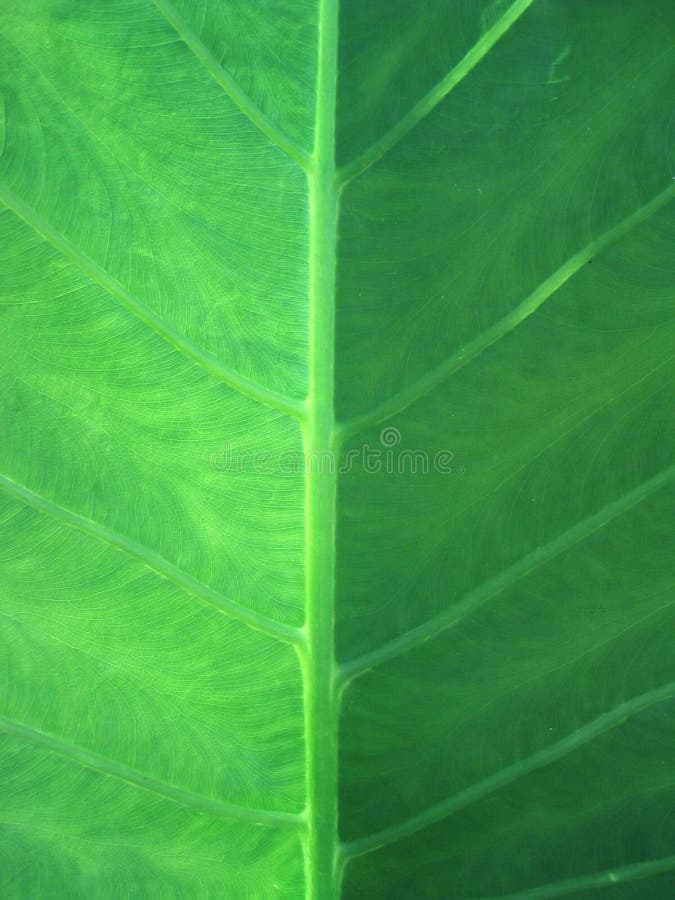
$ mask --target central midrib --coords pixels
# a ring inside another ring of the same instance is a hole
[[[306,893],[308,900],[334,900],[339,894],[337,822],[337,729],[336,668],[334,644],[335,582],[336,433],[334,409],[334,348],[336,231],[338,196],[335,173],[335,120],[336,108],[338,0],[321,0],[319,11],[319,37],[314,152],[308,175],[309,197],[310,320],[309,331],[309,387],[306,418],[302,424],[306,464],[305,499],[306,600],[305,644],[301,652],[304,686],[306,766],[307,826],[305,849]]]

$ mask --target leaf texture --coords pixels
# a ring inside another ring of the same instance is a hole
[[[2,442],[0,446],[1,896],[9,898],[426,898],[664,898],[675,892],[675,516],[675,252],[675,10],[669,0],[602,0],[372,0],[198,0],[29,0],[0,9],[0,266]]]

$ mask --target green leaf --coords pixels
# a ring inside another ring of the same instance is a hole
[[[0,9],[0,302],[2,310],[0,492],[2,630],[0,895],[4,898],[307,898],[664,898],[675,893],[675,427],[675,220],[675,8],[670,0],[342,0],[119,0],[26,0]]]

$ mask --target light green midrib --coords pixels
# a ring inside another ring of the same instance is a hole
[[[338,195],[335,183],[335,136],[338,0],[321,0],[319,11],[319,43],[316,96],[315,143],[312,168],[308,174],[309,205],[310,322],[309,327],[309,386],[307,412],[302,429],[307,470],[305,486],[306,614],[306,643],[298,649],[303,672],[306,769],[306,804],[305,867],[307,900],[336,900],[339,894],[337,816],[337,701],[335,683],[334,617],[335,613],[335,537],[337,476],[335,469],[323,472],[320,460],[325,453],[336,455],[334,406],[335,330],[335,279]]]

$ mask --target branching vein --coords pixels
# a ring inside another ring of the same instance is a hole
[[[111,776],[148,792],[165,798],[197,812],[221,818],[229,818],[272,827],[300,827],[304,820],[304,815],[280,811],[248,808],[184,790],[155,778],[143,772],[127,766],[71,743],[61,738],[38,730],[9,718],[0,717],[0,730],[15,737],[47,749],[82,766],[107,776]]]
[[[416,383],[394,395],[366,414],[341,423],[340,436],[344,440],[371,426],[381,423],[398,414],[425,396],[480,355],[483,351],[507,336],[536,311],[586,264],[602,251],[625,236],[634,228],[656,213],[675,197],[675,184],[672,184],[623,220],[578,251],[553,273],[534,289],[530,295],[505,316],[420,378]]]
[[[30,506],[87,535],[105,543],[140,562],[147,568],[183,590],[190,595],[249,626],[274,638],[288,643],[299,644],[303,643],[303,634],[301,630],[271,619],[228,599],[212,588],[202,583],[166,560],[150,549],[117,532],[48,500],[4,475],[0,475],[0,489]]]
[[[563,880],[507,895],[500,895],[490,898],[490,900],[549,900],[549,898],[566,897],[579,892],[605,888],[614,888],[618,885],[658,876],[675,870],[675,855],[656,859],[648,860]]]
[[[344,185],[361,174],[397,144],[432,111],[480,62],[532,4],[535,0],[517,0],[481,37],[456,66],[419,101],[415,104],[403,118],[368,149],[338,172],[338,184]]]
[[[600,529],[647,498],[662,487],[675,480],[675,464],[635,488],[530,553],[471,592],[461,601],[439,615],[395,638],[370,652],[341,665],[339,669],[340,680],[344,683],[376,667],[421,645],[453,627],[490,600],[497,596],[534,571],[590,537]]]
[[[171,25],[182,40],[225,93],[251,122],[277,147],[307,171],[311,165],[311,158],[309,154],[271,121],[258,107],[214,57],[198,36],[183,19],[168,0],[153,0],[157,8]]]
[[[568,755],[634,716],[657,704],[675,698],[675,682],[670,682],[622,703],[579,728],[559,741],[499,771],[483,780],[432,806],[416,816],[375,833],[342,845],[342,855],[346,859],[372,852],[400,841],[478,802],[487,796],[515,782],[519,779]]]
[[[225,366],[186,337],[177,332],[156,313],[135,297],[118,281],[20,199],[5,187],[0,186],[0,201],[20,218],[45,240],[75,264],[122,305],[141,322],[185,357],[214,378],[241,394],[292,417],[300,418],[304,410],[304,403],[269,390],[245,378],[232,369]]]

